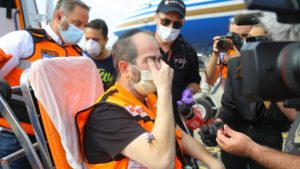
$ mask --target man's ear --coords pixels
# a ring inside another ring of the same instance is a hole
[[[124,61],[119,61],[118,66],[121,76],[123,75],[128,76],[130,72],[129,73],[128,66],[129,66],[128,62]]]

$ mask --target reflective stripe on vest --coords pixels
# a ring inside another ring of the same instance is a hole
[[[33,63],[26,60],[21,60],[17,67],[21,68],[25,70],[25,69],[29,69],[31,66],[32,64]]]
[[[132,116],[136,117],[138,124],[142,127],[149,132],[152,130],[154,124],[154,120],[156,116],[156,105],[157,97],[153,94],[148,95],[146,99],[148,103],[148,108],[138,100],[135,98],[116,81],[116,84],[108,90],[96,101],[100,104],[104,102],[109,104],[118,105],[125,108],[129,112],[130,112]],[[85,159],[87,167],[90,169],[130,169],[134,169],[138,168],[141,169],[145,169],[146,167],[128,158],[124,158],[118,161],[112,161],[107,163],[91,164]],[[76,121],[80,136],[81,150],[83,153],[83,136],[84,126],[87,119],[94,106],[87,110],[80,112],[76,115]],[[176,130],[176,138],[179,145],[181,151],[182,151],[181,144],[181,132],[178,130]],[[182,164],[176,156],[175,165],[175,169],[179,169],[182,168]]]

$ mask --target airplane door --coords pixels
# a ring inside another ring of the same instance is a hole
[[[1,24],[0,32],[0,36],[2,36],[8,32],[15,30],[16,30],[13,18],[15,13],[17,12],[16,6],[14,1],[6,0],[2,0],[4,1],[0,1],[0,26]]]
[[[24,29],[30,27],[36,28],[40,28],[41,27],[39,22],[40,20],[35,0],[3,0],[1,1],[0,2],[0,25],[2,25],[0,31],[0,36],[2,36],[7,33],[12,31]]]
[[[40,18],[39,17],[37,8],[35,0],[15,0],[16,6],[19,12],[19,16],[20,24],[19,29],[23,29],[31,27],[32,28],[39,28],[41,27],[39,21]]]

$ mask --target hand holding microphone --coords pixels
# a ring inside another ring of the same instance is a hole
[[[189,129],[194,130],[198,128],[206,122],[204,119],[206,114],[206,111],[204,107],[200,105],[196,104],[192,105],[192,106],[182,102],[181,100],[178,105],[178,111],[179,113],[183,118],[185,122],[185,123]]]
[[[179,105],[183,104],[192,105],[194,103],[193,94],[192,90],[190,88],[186,88],[182,93],[182,97],[180,101],[177,101],[178,106]]]
[[[219,121],[214,121],[212,124],[208,125],[202,125],[200,128],[199,134],[203,143],[208,146],[210,147],[212,146],[216,146],[218,145],[216,141],[217,133],[218,129],[223,128],[223,122]]]

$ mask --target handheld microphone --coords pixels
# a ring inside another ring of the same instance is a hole
[[[262,13],[258,12],[257,13],[241,14],[236,15],[234,18],[234,20],[235,24],[240,26],[245,25],[254,25],[260,23],[259,17],[262,16]]]
[[[191,107],[185,104],[180,104],[182,105],[178,105],[178,111],[183,117],[186,124],[189,129],[194,130],[198,128],[205,123],[201,115],[202,115],[202,111],[206,111],[205,110],[201,110],[201,108],[196,104]]]

